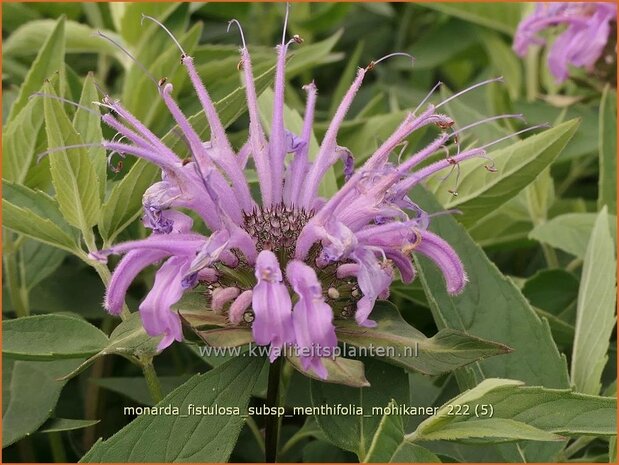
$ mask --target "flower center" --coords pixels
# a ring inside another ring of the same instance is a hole
[[[282,203],[269,207],[257,207],[250,213],[244,213],[244,228],[252,237],[256,239],[256,245],[258,252],[265,250],[271,250],[281,259],[287,262],[293,255],[296,242],[301,231],[306,224],[313,215],[313,212],[308,212],[302,209],[295,209]]]

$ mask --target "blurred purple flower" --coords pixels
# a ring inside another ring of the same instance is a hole
[[[617,7],[615,3],[591,2],[558,2],[556,3],[537,3],[532,14],[520,22],[514,40],[513,48],[520,57],[525,55],[530,45],[543,45],[547,42],[538,34],[548,28],[558,26],[565,26],[564,30],[558,35],[552,46],[548,55],[548,67],[558,83],[568,79],[568,65],[586,69],[590,72],[603,53],[611,32],[611,22],[616,21]]]
[[[460,162],[475,157],[485,157],[485,148],[501,140],[462,151],[455,142],[456,152],[426,164],[430,157],[440,153],[465,130],[486,121],[519,116],[501,115],[455,130],[453,119],[437,110],[461,92],[436,105],[429,104],[417,115],[432,91],[362,165],[355,169],[352,152],[336,143],[337,133],[367,73],[388,56],[360,69],[332,119],[312,163],[308,154],[316,97],[314,82],[306,86],[307,104],[301,135],[288,132],[283,117],[286,58],[289,46],[302,41],[296,36],[278,46],[271,133],[268,140],[260,120],[251,59],[244,41],[240,53],[245,82],[249,120],[249,141],[235,154],[210,97],[198,75],[192,59],[181,49],[181,62],[186,69],[210,126],[211,140],[203,142],[171,96],[172,84],[160,81],[159,92],[190,148],[191,159],[181,159],[117,101],[105,95],[102,105],[112,111],[101,118],[129,142],[103,141],[103,147],[116,153],[140,157],[159,165],[164,177],[144,193],[144,224],[153,231],[147,239],[122,243],[91,255],[93,259],[104,261],[108,255],[126,253],[114,271],[105,299],[105,306],[113,315],[120,312],[128,287],[142,269],[165,260],[157,272],[154,285],[139,308],[145,329],[152,336],[164,335],[160,349],[182,338],[179,315],[171,309],[187,289],[205,284],[211,297],[211,310],[227,315],[230,324],[251,327],[256,343],[271,346],[271,362],[289,345],[310,351],[301,356],[302,365],[324,379],[328,375],[321,356],[337,344],[334,325],[336,319],[355,318],[360,326],[374,326],[370,316],[377,299],[386,298],[397,271],[404,282],[410,282],[415,275],[411,254],[417,252],[432,259],[443,272],[449,294],[461,293],[467,280],[462,263],[450,245],[427,230],[430,217],[406,196],[410,189],[441,170],[458,168]],[[390,154],[413,132],[432,125],[441,129],[435,141],[400,162],[390,161]],[[325,173],[341,160],[346,181],[329,200],[318,196],[318,188]],[[260,201],[253,200],[245,171],[250,156],[259,179]],[[192,209],[212,233],[208,236],[191,232],[192,220],[177,209]],[[492,79],[472,86],[469,90],[501,79]]]

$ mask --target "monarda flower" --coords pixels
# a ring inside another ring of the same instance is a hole
[[[513,47],[518,55],[524,56],[531,45],[543,45],[547,42],[538,34],[551,27],[564,26],[565,28],[557,37],[552,46],[548,55],[548,65],[552,74],[559,83],[567,80],[570,65],[592,72],[596,64],[601,57],[612,34],[611,22],[616,22],[617,8],[615,3],[589,2],[558,2],[554,3],[537,3],[534,12],[520,23],[515,35]]]
[[[416,277],[411,254],[426,255],[442,270],[448,292],[457,295],[468,281],[460,259],[448,243],[427,229],[430,217],[407,196],[411,188],[431,176],[473,157],[485,157],[485,149],[496,142],[465,150],[442,156],[448,143],[455,140],[462,131],[488,119],[455,131],[453,119],[438,111],[449,99],[419,111],[430,95],[421,103],[356,171],[351,152],[337,144],[337,133],[364,78],[382,59],[359,69],[328,127],[312,163],[309,152],[317,93],[314,83],[306,84],[307,102],[302,133],[293,135],[286,127],[284,119],[285,66],[289,48],[302,40],[297,36],[278,45],[271,130],[268,138],[260,121],[250,55],[244,41],[240,53],[246,88],[249,129],[248,142],[235,153],[208,92],[198,75],[192,58],[180,48],[181,58],[210,126],[210,140],[202,141],[171,95],[173,84],[162,80],[158,83],[159,93],[187,142],[192,156],[183,160],[118,102],[106,95],[100,104],[111,111],[101,118],[126,141],[102,141],[104,148],[117,154],[138,156],[161,167],[163,178],[144,193],[144,226],[152,231],[148,238],[119,244],[91,255],[102,262],[111,254],[125,254],[116,267],[104,298],[107,311],[119,315],[128,287],[143,268],[160,263],[152,289],[138,308],[148,335],[163,336],[158,349],[183,339],[180,316],[172,308],[186,292],[197,287],[204,292],[207,310],[225,316],[230,326],[250,327],[255,343],[270,347],[272,362],[288,347],[304,349],[300,358],[303,368],[324,379],[328,375],[322,360],[325,353],[331,355],[337,343],[334,320],[354,318],[360,326],[373,327],[376,323],[370,318],[376,300],[388,298],[390,285],[397,277],[408,283]],[[430,144],[398,163],[390,160],[391,153],[413,132],[432,125],[441,131]],[[330,198],[321,198],[317,192],[324,173],[341,160],[345,177],[344,185]],[[180,210],[193,210],[211,232],[207,237],[192,231],[192,219]],[[245,171],[248,166],[255,168],[259,182],[259,199],[253,199]],[[471,88],[499,80],[493,79],[476,85]],[[490,120],[517,115],[501,115]],[[427,162],[434,154],[438,160]]]

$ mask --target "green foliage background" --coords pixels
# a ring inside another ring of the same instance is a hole
[[[433,417],[392,415],[367,419],[311,415],[284,420],[280,445],[281,461],[460,461],[612,461],[616,459],[616,373],[615,297],[616,275],[616,87],[577,70],[565,85],[555,85],[544,64],[544,50],[537,50],[521,61],[511,50],[512,35],[528,4],[388,3],[301,3],[292,5],[288,31],[304,38],[287,65],[286,122],[291,130],[299,123],[304,101],[302,86],[314,79],[319,90],[316,140],[320,140],[357,67],[397,50],[415,55],[414,68],[404,59],[389,60],[376,67],[361,90],[337,139],[362,163],[440,79],[442,97],[496,75],[504,75],[505,85],[490,85],[448,103],[445,111],[462,127],[489,115],[523,112],[529,124],[548,122],[554,127],[522,140],[511,139],[490,152],[499,172],[490,174],[476,161],[462,164],[456,197],[452,196],[454,176],[413,191],[414,200],[431,212],[453,207],[463,214],[433,218],[432,229],[452,244],[464,261],[471,282],[461,296],[447,296],[441,275],[431,263],[417,260],[418,278],[412,285],[394,284],[389,304],[380,304],[382,335],[395,344],[395,326],[408,344],[419,339],[433,360],[365,360],[365,376],[355,364],[347,384],[368,380],[372,387],[346,387],[312,381],[290,368],[285,372],[287,407],[353,402],[367,406],[405,405],[442,407]],[[247,137],[244,95],[238,71],[238,32],[225,33],[229,19],[239,19],[252,53],[261,111],[268,116],[275,58],[273,46],[281,36],[283,4],[174,3],[3,3],[3,461],[263,461],[262,417],[246,422],[240,417],[197,417],[178,424],[166,416],[133,419],[123,415],[123,407],[154,404],[143,374],[152,371],[155,342],[144,334],[136,314],[122,322],[105,314],[101,304],[111,268],[88,260],[88,251],[147,234],[138,220],[143,191],[160,176],[156,168],[127,157],[119,173],[110,171],[100,148],[56,152],[38,161],[36,156],[50,148],[113,137],[94,115],[49,99],[30,98],[34,91],[60,95],[93,108],[102,86],[181,154],[185,149],[172,129],[174,124],[146,74],[115,46],[93,34],[100,29],[127,48],[157,78],[165,76],[175,85],[175,96],[206,140],[209,131],[170,37],[151,23],[140,24],[142,12],[163,20],[192,55],[237,148]],[[266,392],[266,371],[262,360],[202,358],[192,342],[176,344],[154,359],[163,395],[175,390],[162,403],[259,405]],[[470,130],[462,145],[491,142],[525,126],[505,119]],[[448,415],[449,405],[493,405],[493,418]],[[132,312],[153,281],[151,269],[131,288],[127,304]],[[513,352],[484,359],[490,346],[476,346],[470,337],[497,342]],[[435,130],[416,132],[409,140],[409,152],[434,138]],[[336,169],[321,186],[323,194],[332,193],[344,180]],[[456,353],[456,334],[464,333],[473,346]],[[441,343],[448,349],[437,376]],[[347,336],[362,345],[365,335]]]

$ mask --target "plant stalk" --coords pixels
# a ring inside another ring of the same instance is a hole
[[[158,404],[162,399],[163,397],[161,389],[161,386],[152,362],[152,358],[141,360],[142,364],[142,369],[149,391],[154,402],[154,404]]]
[[[266,415],[265,442],[265,462],[270,463],[274,463],[277,461],[278,451],[277,451],[279,435],[279,419],[277,415]],[[278,407],[281,371],[282,367],[282,357],[280,357],[270,365],[268,378],[267,397],[266,402],[268,408]]]

